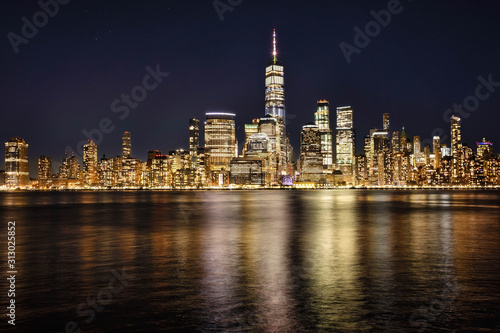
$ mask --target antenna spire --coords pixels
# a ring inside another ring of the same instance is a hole
[[[276,31],[277,30],[273,29],[273,58],[275,63],[277,60],[277,54]]]

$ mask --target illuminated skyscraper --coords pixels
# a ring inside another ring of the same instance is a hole
[[[331,173],[334,168],[333,157],[333,153],[332,132],[330,128],[329,102],[325,100],[321,100],[317,102],[317,111],[315,114],[315,122],[320,132],[321,136],[321,151],[323,158],[323,171],[326,173]]]
[[[400,132],[396,131],[394,133],[393,131],[392,142],[392,152],[394,155],[400,153],[400,140],[399,133]]]
[[[235,119],[235,114],[229,113],[212,112],[206,114],[205,129],[205,148],[208,155],[208,163],[210,175],[209,183],[213,186],[222,186],[228,184],[229,169],[232,158],[236,157]]]
[[[84,180],[86,185],[90,186],[94,186],[98,184],[98,175],[97,171],[98,167],[97,147],[93,140],[89,140],[89,143],[83,146],[83,154],[84,176]]]
[[[455,116],[451,116],[451,139],[452,161],[452,175],[453,181],[457,182],[461,179],[463,175],[462,168],[462,151],[461,128],[461,119]]]
[[[28,144],[21,138],[12,137],[9,141],[5,143],[5,185],[10,188],[21,188],[29,185],[29,176],[28,153]]]
[[[132,154],[131,141],[131,133],[127,131],[126,130],[123,134],[122,139],[122,157],[125,158],[131,158]]]
[[[250,137],[254,134],[259,132],[259,119],[257,118],[252,120],[252,124],[245,124],[245,141],[243,149],[243,156],[245,156],[248,149],[248,144]]]
[[[350,177],[353,173],[353,166],[355,151],[355,134],[353,126],[353,109],[349,106],[337,107],[337,124],[336,147],[336,159],[337,167],[344,175],[344,180],[350,183]]]
[[[52,159],[48,157],[44,156],[40,156],[38,160],[38,176],[39,186],[43,186],[45,181],[52,177]]]
[[[486,141],[485,137],[484,139],[483,137],[482,142],[477,142],[477,155],[482,158],[484,159],[485,158],[491,157],[493,153],[493,144],[490,142]]]
[[[312,123],[304,124],[301,134],[301,148],[299,160],[300,164],[300,180],[308,182],[319,182],[325,178],[323,174],[323,157],[321,151],[321,133],[319,130],[318,126]]]
[[[198,157],[197,157],[199,145],[199,119],[191,118],[189,121],[189,149],[190,161],[191,165],[189,167],[191,170],[190,183],[196,182],[196,177],[198,170]]]
[[[388,113],[384,113],[383,116],[383,130],[387,132],[391,131],[390,130],[390,114]]]
[[[78,160],[77,157],[73,156],[68,159],[68,177],[66,178],[73,179],[80,179],[80,165]]]
[[[433,152],[435,157],[434,158],[434,167],[435,169],[439,169],[441,166],[441,160],[442,156],[441,151],[441,146],[440,137],[438,136],[434,136],[433,139]]]
[[[189,147],[190,155],[195,156],[196,156],[199,145],[199,120],[195,118],[191,118],[190,120],[189,118]]]
[[[284,78],[284,68],[277,57],[277,51],[276,32],[274,29],[273,34],[273,56],[266,69],[266,75],[265,84],[266,88],[265,95],[265,114],[271,116],[276,119],[277,123],[276,137],[277,141],[276,148],[276,152],[278,160],[278,173],[282,174],[286,173],[288,162],[287,141],[287,137],[285,120],[286,116],[285,107]]]

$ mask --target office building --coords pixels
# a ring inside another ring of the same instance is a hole
[[[328,174],[332,173],[334,169],[333,152],[332,131],[330,125],[329,102],[325,100],[321,100],[317,102],[317,110],[315,113],[315,123],[318,127],[321,137],[321,153],[323,157],[323,172]]]
[[[235,118],[235,114],[218,112],[211,112],[206,114],[205,129],[205,149],[208,156],[207,165],[208,163],[208,171],[210,175],[208,180],[210,186],[223,186],[229,184],[229,171],[231,159],[236,157]]]
[[[96,186],[98,183],[98,166],[97,147],[93,140],[89,140],[89,142],[83,146],[83,161],[84,181],[85,185],[90,186]]]
[[[24,188],[28,186],[30,181],[29,176],[28,151],[28,145],[22,138],[12,137],[9,141],[5,143],[5,186],[9,188]]]
[[[355,135],[353,123],[353,109],[349,106],[337,107],[337,120],[336,151],[336,159],[337,167],[344,175],[344,179],[347,182],[351,182],[351,178],[353,173],[353,167],[355,152]]]

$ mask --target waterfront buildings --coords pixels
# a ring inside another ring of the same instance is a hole
[[[321,139],[321,152],[323,160],[323,172],[326,174],[331,174],[334,169],[333,152],[332,131],[330,127],[330,123],[329,102],[326,100],[321,100],[317,102],[317,110],[315,114],[315,123],[318,127],[320,133]]]
[[[208,181],[211,186],[225,186],[229,185],[229,174],[231,159],[237,156],[236,152],[235,121],[235,114],[219,112],[210,112],[206,114],[205,129],[205,146],[207,157],[207,163]]]
[[[87,186],[94,186],[98,185],[97,147],[93,140],[89,140],[89,142],[83,146],[83,163],[84,177],[84,181]]]
[[[336,128],[337,132],[336,137],[336,166],[344,174],[346,181],[352,181],[355,151],[355,135],[353,121],[353,110],[351,106],[337,107],[336,122]]]
[[[24,188],[28,186],[30,181],[29,176],[28,151],[28,145],[22,138],[12,137],[9,141],[5,143],[5,186],[8,188]]]
[[[409,137],[404,127],[391,133],[390,113],[382,113],[382,129],[374,128],[364,138],[363,152],[356,155],[356,142],[353,107],[349,106],[337,106],[335,117],[336,125],[333,129],[330,125],[330,103],[323,99],[318,101],[313,122],[303,126],[300,135],[300,152],[297,162],[293,162],[293,151],[286,128],[286,116],[284,81],[284,67],[278,58],[276,34],[274,30],[272,57],[265,70],[264,116],[255,118],[244,126],[244,141],[241,157],[239,154],[236,135],[236,114],[227,112],[208,112],[203,127],[197,118],[191,118],[186,132],[189,136],[188,149],[176,149],[164,154],[158,149],[148,150],[146,162],[133,158],[131,133],[127,130],[121,137],[121,156],[97,158],[97,146],[92,140],[83,146],[83,157],[65,155],[58,169],[58,174],[52,175],[52,159],[42,155],[38,160],[38,184],[34,180],[32,186],[44,189],[86,188],[127,189],[151,188],[156,189],[181,189],[235,187],[261,187],[294,186],[298,188],[348,186],[500,186],[500,157],[493,155],[493,144],[484,138],[473,147],[468,147],[462,140],[461,118],[455,116],[451,117],[451,146],[441,142],[440,136],[422,140],[419,135]],[[12,138],[5,146],[5,173],[0,172],[0,186],[10,188],[29,188],[30,182],[28,172],[28,146],[22,139]],[[204,147],[200,147],[200,138],[204,134]]]

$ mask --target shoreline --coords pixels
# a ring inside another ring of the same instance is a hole
[[[416,187],[377,187],[379,186],[361,187],[346,186],[344,187],[312,188],[279,187],[273,188],[201,188],[197,189],[183,188],[116,188],[109,189],[91,188],[65,189],[0,189],[0,193],[42,192],[203,192],[238,191],[313,191],[336,190],[360,190],[375,191],[379,190],[386,191],[392,190],[397,191],[401,191],[430,190],[434,191],[438,190],[443,191],[491,191],[500,190],[500,186],[478,187],[463,187],[459,186],[451,187]]]

